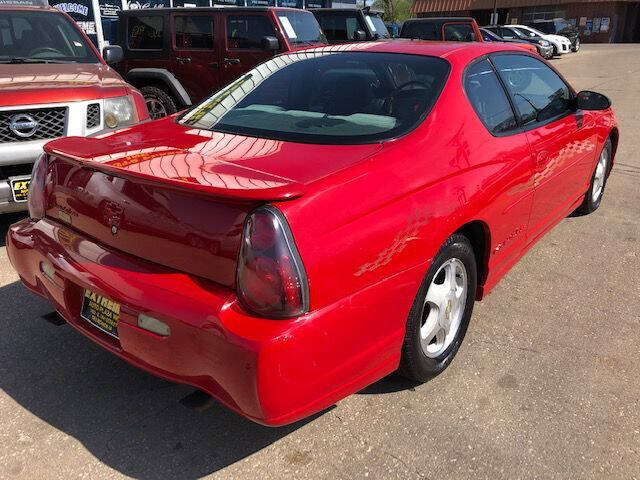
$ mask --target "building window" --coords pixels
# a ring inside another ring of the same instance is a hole
[[[549,5],[545,6],[538,6],[523,8],[522,18],[522,22],[524,23],[540,19],[544,19],[546,20],[556,18],[566,18],[566,10],[560,6],[556,5]]]

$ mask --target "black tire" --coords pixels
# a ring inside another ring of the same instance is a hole
[[[157,119],[177,112],[177,108],[174,100],[167,92],[160,88],[155,86],[145,86],[140,88],[140,91],[145,98],[151,119]]]
[[[474,305],[477,285],[477,274],[476,261],[473,249],[469,241],[464,235],[454,234],[442,246],[435,257],[418,291],[407,320],[405,337],[402,349],[402,356],[398,372],[403,376],[418,382],[425,382],[442,372],[449,365],[456,354],[465,336]],[[420,330],[428,313],[425,309],[425,301],[429,287],[442,266],[451,259],[457,259],[463,263],[467,274],[467,295],[459,327],[449,346],[437,357],[431,358],[426,355],[421,345]]]
[[[590,185],[581,205],[576,210],[577,215],[586,215],[591,213],[598,209],[601,203],[604,193],[607,181],[611,168],[611,161],[612,145],[611,140],[609,137],[606,141],[600,154],[592,175]],[[596,182],[596,178],[598,171],[598,166],[604,154],[606,157],[606,164],[604,167],[604,180],[603,178],[600,192],[596,199],[594,199],[594,190],[598,188],[598,183]]]
[[[572,47],[572,51],[574,52],[578,52],[580,48],[580,40],[579,37],[576,41],[576,43]]]
[[[558,51],[556,46],[554,45],[552,46],[553,50],[552,57],[550,58],[552,58],[558,55]]]

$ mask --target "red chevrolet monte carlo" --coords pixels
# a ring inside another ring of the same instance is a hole
[[[183,114],[92,138],[65,138],[48,143],[34,170],[29,200],[30,218],[11,226],[7,241],[9,258],[27,287],[50,301],[65,320],[107,350],[156,375],[198,387],[246,417],[268,425],[286,424],[314,413],[396,370],[420,382],[443,371],[457,353],[470,321],[474,301],[482,299],[518,259],[548,230],[573,210],[589,213],[599,206],[619,138],[609,99],[592,91],[577,93],[546,62],[515,47],[487,43],[455,44],[388,41],[308,50],[274,57]]]

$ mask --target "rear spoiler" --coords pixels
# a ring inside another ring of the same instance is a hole
[[[268,173],[256,171],[230,162],[218,162],[202,169],[207,173],[223,179],[242,179],[234,183],[236,188],[205,183],[193,178],[173,177],[151,175],[127,168],[126,161],[130,156],[118,161],[97,161],[96,157],[88,155],[85,150],[69,148],[68,143],[63,150],[56,148],[57,140],[44,145],[44,150],[49,156],[54,157],[82,168],[98,171],[140,183],[156,186],[162,185],[170,189],[186,192],[196,192],[202,195],[223,199],[253,202],[281,201],[294,199],[302,196],[305,192],[305,186],[298,182]],[[168,154],[172,152],[158,152]]]

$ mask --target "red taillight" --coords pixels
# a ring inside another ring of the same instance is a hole
[[[248,310],[261,316],[272,318],[289,318],[298,316],[308,311],[308,286],[303,266],[284,216],[273,206],[265,206],[259,208],[250,215],[245,224],[237,271],[237,291],[239,299]]]
[[[47,162],[47,155],[43,153],[35,162],[32,171],[31,181],[29,186],[28,203],[29,214],[32,219],[37,220],[44,218],[45,214],[45,184],[48,160]]]

